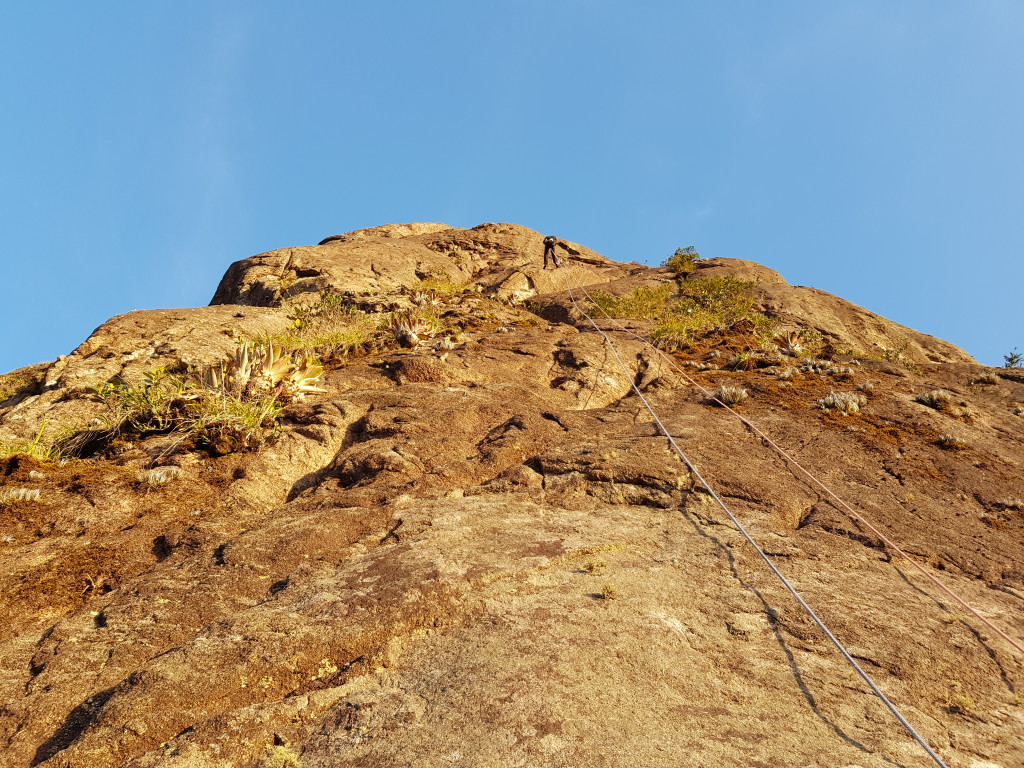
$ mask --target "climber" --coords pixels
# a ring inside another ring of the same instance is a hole
[[[561,267],[562,263],[556,253],[555,248],[558,243],[558,239],[551,235],[544,237],[544,269],[547,269],[549,254],[553,262],[555,268]]]

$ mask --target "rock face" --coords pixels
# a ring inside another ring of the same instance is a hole
[[[542,234],[504,223],[459,230],[435,223],[375,227],[245,259],[230,266],[209,307],[131,313],[106,322],[66,359],[0,378],[0,442],[27,441],[104,418],[106,406],[90,393],[104,381],[138,383],[152,369],[210,365],[236,348],[236,339],[286,334],[302,302],[332,291],[364,306],[401,307],[410,287],[428,279],[468,285],[449,315],[478,319],[448,345],[369,350],[329,365],[319,394],[283,409],[276,435],[256,452],[222,454],[167,448],[167,436],[143,437],[114,451],[62,463],[19,454],[0,459],[0,730],[6,766],[113,768],[411,766],[924,766],[930,760],[838,655],[673,453],[632,388],[637,385],[702,474],[879,685],[952,767],[1024,766],[1024,659],[1007,643],[936,589],[681,374],[682,369],[708,387],[745,387],[743,414],[1012,637],[1024,636],[1024,406],[1024,378],[1012,370],[984,369],[957,347],[895,324],[820,290],[794,287],[767,267],[735,260],[704,260],[689,281],[716,275],[756,280],[755,301],[785,326],[816,331],[832,351],[832,362],[791,360],[791,368],[712,365],[714,351],[669,359],[631,335],[608,331],[623,367],[567,296],[569,287],[623,296],[638,288],[675,284],[668,269],[619,264],[570,242],[563,270],[541,270]],[[817,404],[831,392],[860,392],[865,405],[847,416]],[[175,467],[166,483],[139,480],[153,466]],[[939,411],[915,400],[934,389],[948,393]],[[622,321],[642,335],[651,323]]]

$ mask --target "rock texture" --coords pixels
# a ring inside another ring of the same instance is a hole
[[[435,276],[474,286],[491,314],[449,351],[422,346],[381,351],[332,366],[321,383],[327,392],[285,409],[277,438],[253,454],[165,453],[144,440],[112,456],[57,463],[20,455],[0,460],[0,491],[39,490],[39,499],[0,502],[0,730],[5,766],[116,768],[411,766],[923,766],[932,764],[817,630],[668,447],[631,387],[639,386],[694,463],[865,668],[947,761],[957,768],[1024,766],[1024,658],[896,558],[724,410],[709,403],[654,350],[618,331],[611,334],[626,372],[568,299],[567,284],[619,294],[673,280],[668,270],[613,262],[571,243],[563,270],[541,270],[542,234],[504,223],[459,230],[435,223],[375,227],[245,259],[230,266],[208,308],[130,313],[103,324],[66,359],[4,377],[22,383],[0,392],[0,440],[26,440],[103,415],[89,388],[108,380],[137,382],[153,368],[210,364],[233,350],[236,338],[281,334],[291,323],[288,304],[330,289],[386,305],[416,281]],[[758,303],[794,328],[817,329],[834,351],[835,369],[808,370],[784,380],[776,370],[685,367],[705,385],[746,387],[744,413],[933,572],[1016,638],[1024,637],[1024,408],[1024,377],[1012,370],[984,369],[955,346],[902,327],[819,290],[789,286],[776,272],[751,262],[717,259],[699,262],[698,274],[755,278]],[[816,405],[828,393],[859,388],[867,400],[861,412],[843,417]],[[139,483],[136,473],[159,458],[182,472],[165,485]],[[935,411],[914,398],[935,388],[951,393],[951,408]]]

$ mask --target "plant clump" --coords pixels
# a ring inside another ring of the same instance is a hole
[[[832,392],[827,396],[817,401],[817,406],[823,410],[836,410],[845,415],[854,414],[859,413],[862,406],[866,405],[868,399],[864,395],[858,392],[844,392],[840,393]]]
[[[59,452],[42,440],[48,424],[48,420],[43,420],[41,427],[32,440],[0,441],[0,459],[16,455],[26,455],[44,461],[59,459]]]
[[[617,598],[619,594],[618,589],[613,585],[609,583],[602,584],[600,595],[601,599],[606,600],[612,600]]]
[[[316,359],[308,355],[284,352],[267,341],[242,343],[231,358],[201,370],[183,374],[160,369],[147,373],[142,384],[104,383],[94,389],[93,394],[108,407],[109,413],[104,422],[56,441],[53,447],[63,455],[83,456],[107,449],[129,436],[140,438],[174,434],[179,438],[173,447],[204,448],[217,455],[258,449],[274,432],[279,415],[285,405],[303,400],[308,394],[324,392],[318,385],[323,369]]]
[[[701,257],[694,246],[688,246],[683,248],[677,248],[674,254],[667,259],[662,265],[671,268],[677,276],[685,279],[690,273],[696,270],[696,263]]]
[[[936,444],[943,448],[943,449],[956,451],[965,449],[968,443],[964,440],[951,434],[944,434],[937,439]]]
[[[593,305],[608,316],[618,318],[649,319],[659,319],[670,313],[669,300],[672,293],[672,285],[662,285],[653,288],[642,286],[622,296],[614,296],[601,291],[594,291],[591,297]]]
[[[361,310],[352,295],[347,293],[339,294],[324,290],[314,303],[293,303],[289,316],[293,322],[289,332],[275,336],[271,341],[284,352],[296,352],[315,355],[322,360],[332,361],[368,353],[373,350],[377,319],[374,315]]]
[[[756,283],[729,277],[715,276],[680,283],[680,297],[670,305],[651,335],[656,346],[667,351],[682,351],[699,338],[718,332],[741,331],[750,335],[754,344],[761,347],[769,347],[775,335],[775,320],[755,309],[755,300],[751,291]]]
[[[201,388],[212,392],[246,401],[252,401],[268,396],[282,403],[301,402],[308,393],[322,393],[326,391],[318,386],[318,382],[323,373],[323,368],[317,360],[307,355],[285,352],[270,341],[259,343],[241,343],[231,358],[209,367],[193,376]]]
[[[431,314],[427,313],[418,313],[411,311],[391,313],[385,320],[381,327],[387,337],[402,346],[410,348],[418,346],[424,338],[428,338],[436,335],[444,329],[444,324]]]
[[[697,340],[717,332],[740,331],[749,335],[756,346],[768,348],[775,335],[775,321],[763,313],[755,311],[755,299],[750,291],[756,283],[729,277],[715,276],[702,279],[679,281],[676,291],[672,285],[641,286],[627,294],[615,296],[596,290],[591,297],[592,306],[610,317],[652,320],[657,323],[651,334],[654,345],[666,351],[682,351]]]
[[[41,495],[40,489],[13,488],[0,491],[0,505],[12,502],[39,502]]]
[[[749,397],[747,392],[744,388],[724,385],[718,388],[712,395],[713,400],[728,406],[737,405],[745,401]]]
[[[952,395],[942,390],[932,390],[932,391],[918,395],[914,401],[939,411],[950,410],[952,403]]]
[[[23,395],[37,393],[42,380],[42,374],[40,370],[27,369],[0,375],[0,403]],[[37,369],[43,367],[37,365]]]
[[[968,380],[968,385],[991,385],[999,383],[999,377],[992,373],[985,373]]]

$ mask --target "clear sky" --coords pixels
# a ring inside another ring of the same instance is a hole
[[[1024,341],[1021,304],[1024,281],[1024,3],[1019,0],[699,0],[558,0],[391,2],[212,0],[69,2],[6,3],[0,12],[0,84],[2,88],[0,372],[68,353],[106,318],[131,309],[205,305],[230,262],[274,248],[315,243],[326,235],[392,222],[441,221],[458,227],[505,220],[580,242],[616,260],[659,263],[679,246],[694,245],[705,256],[748,258],[777,269],[792,283],[825,289],[913,328],[950,340],[991,366]]]

